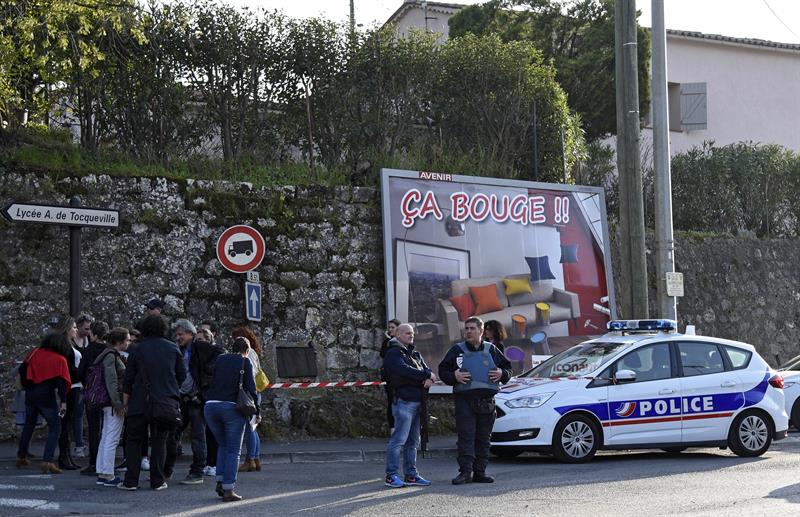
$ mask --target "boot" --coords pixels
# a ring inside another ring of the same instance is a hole
[[[54,463],[50,462],[43,462],[41,465],[41,469],[43,473],[48,474],[59,474],[63,471],[57,467]]]
[[[78,467],[72,462],[70,457],[66,454],[60,452],[58,460],[58,468],[62,470],[78,470]]]
[[[255,466],[255,470],[257,471],[261,471],[261,463],[260,458],[255,458],[253,461]]]
[[[25,467],[30,465],[30,460],[26,457],[21,457],[16,459],[16,467],[19,468]]]
[[[252,472],[256,470],[256,466],[254,460],[250,459],[246,459],[239,467],[238,471],[241,472]]]
[[[241,496],[237,494],[232,490],[224,490],[222,498],[223,502],[233,502],[242,500],[242,496]]]

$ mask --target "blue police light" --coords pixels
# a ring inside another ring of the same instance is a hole
[[[622,332],[649,331],[659,331],[668,332],[677,330],[677,324],[675,320],[661,319],[654,319],[652,320],[612,320],[607,323],[607,329],[610,331]]]

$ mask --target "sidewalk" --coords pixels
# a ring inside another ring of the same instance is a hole
[[[383,461],[388,440],[388,438],[333,439],[327,440],[302,440],[290,442],[274,442],[262,441],[261,448],[262,462],[268,464],[311,463]],[[456,457],[456,436],[435,436],[430,438],[426,452],[419,451],[419,457],[428,458]],[[16,460],[17,443],[9,441],[0,443],[0,463],[12,462]],[[31,452],[38,457],[41,453],[44,441],[36,441],[31,443]],[[188,442],[183,445],[184,454],[177,462],[188,461],[191,457],[191,446]],[[85,464],[87,460],[75,458],[78,463]],[[118,448],[118,455],[122,453]]]

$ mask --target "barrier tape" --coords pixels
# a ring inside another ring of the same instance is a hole
[[[328,388],[351,387],[374,386],[385,385],[385,382],[377,381],[352,381],[348,382],[342,381],[340,382],[313,382],[291,383],[271,383],[264,389],[295,389],[318,388]]]

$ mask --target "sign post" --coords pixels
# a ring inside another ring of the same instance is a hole
[[[218,240],[216,246],[217,258],[222,266],[234,273],[247,273],[244,290],[244,298],[246,318],[250,321],[261,321],[262,307],[262,286],[259,280],[259,273],[253,270],[263,261],[266,250],[263,236],[254,228],[244,225],[235,225],[223,231]]]
[[[82,207],[80,198],[74,195],[69,202],[69,206],[47,205],[32,203],[12,203],[6,206],[2,212],[4,217],[12,222],[52,224],[69,226],[70,244],[70,270],[69,293],[70,314],[76,318],[81,311],[81,289],[82,279],[80,250],[81,246],[81,231],[83,227],[114,228],[119,227],[119,214],[118,210],[99,209]]]

